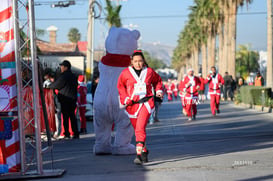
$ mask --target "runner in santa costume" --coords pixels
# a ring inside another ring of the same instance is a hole
[[[178,95],[178,83],[176,79],[174,80],[173,81],[173,94],[175,99],[177,99]]]
[[[85,83],[84,82],[84,75],[79,75],[78,78],[78,85],[79,83],[77,90],[78,90],[77,99],[77,105],[79,112],[80,119],[81,125],[80,133],[85,134],[87,133],[86,126],[86,116],[85,118],[86,109],[87,99],[86,101],[87,91],[87,87]]]
[[[201,82],[200,87],[198,91],[199,95],[199,101],[200,99],[203,103],[205,99],[204,91],[205,93],[205,82],[204,84],[205,80],[204,78],[203,78],[201,73],[199,73],[199,77],[200,81]]]
[[[200,81],[198,77],[194,76],[194,72],[193,69],[189,68],[187,72],[188,74],[185,78],[183,82],[182,87],[185,93],[185,98],[186,110],[188,118],[188,119],[190,122],[193,118],[195,120],[197,112],[197,108],[196,104],[198,103],[198,90],[200,87],[201,82]]]
[[[162,98],[163,94],[162,85],[162,81],[159,75],[152,69],[147,66],[145,59],[141,51],[137,50],[132,56],[132,65],[127,68],[123,70],[119,77],[117,87],[119,92],[120,98],[120,103],[126,106],[126,112],[130,119],[132,125],[135,131],[136,143],[136,149],[137,155],[134,161],[135,164],[140,164],[144,163],[148,161],[148,151],[146,147],[146,126],[149,120],[149,118],[154,108],[154,99],[152,90],[152,86],[154,89],[157,97]]]
[[[168,81],[165,85],[165,89],[167,90],[168,101],[172,101],[173,99],[173,93],[174,85],[171,81],[171,79],[168,79]]]
[[[180,82],[178,86],[179,94],[179,95],[181,99],[182,108],[182,112],[186,117],[187,113],[186,111],[185,96],[186,93],[183,89],[183,83],[185,79],[185,78],[187,75],[188,74],[184,74],[183,77],[183,78]]]
[[[215,115],[220,113],[219,107],[220,103],[221,91],[221,87],[224,83],[224,80],[220,74],[216,73],[216,69],[214,65],[213,67],[212,65],[210,73],[205,80],[205,84],[209,83],[209,87],[210,103],[212,115],[215,116]]]

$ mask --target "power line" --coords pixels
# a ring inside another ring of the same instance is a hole
[[[149,19],[166,18],[188,18],[188,15],[160,15],[156,16],[156,15],[154,16],[137,16],[125,17],[121,17],[121,19]],[[81,17],[79,18],[36,18],[36,21],[68,21],[85,20],[89,19],[86,17]],[[237,15],[241,16],[244,15],[263,15],[268,13],[266,12],[252,12],[248,13],[238,13]],[[100,17],[102,18],[97,18],[100,19],[107,19],[104,17]]]

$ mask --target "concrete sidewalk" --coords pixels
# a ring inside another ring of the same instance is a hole
[[[62,177],[46,179],[35,179],[38,180],[68,181],[103,180],[120,181],[125,180],[148,181],[161,180],[218,180],[273,180],[273,123],[272,114],[264,113],[237,107],[232,103],[226,102],[221,103],[221,114],[214,118],[211,117],[209,102],[206,102],[198,106],[198,115],[196,121],[186,122],[187,118],[182,115],[180,101],[173,102],[164,102],[160,109],[159,116],[160,122],[147,126],[147,146],[150,151],[149,162],[140,166],[134,165],[133,161],[136,155],[117,156],[112,155],[106,156],[95,156],[92,152],[92,148],[95,139],[94,135],[92,122],[88,122],[88,128],[89,134],[83,136],[78,140],[60,140],[54,142],[53,158],[54,160],[53,164],[54,168],[65,169],[66,173]],[[45,163],[44,168],[48,169],[52,167],[51,155],[45,155],[44,161]]]

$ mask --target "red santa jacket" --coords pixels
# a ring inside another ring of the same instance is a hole
[[[134,70],[130,65],[129,67],[123,70],[120,75],[118,81],[117,86],[120,98],[120,103],[124,106],[126,102],[129,98],[130,99],[135,102],[136,102],[145,97],[149,97],[152,96],[147,102],[141,103],[137,103],[132,105],[128,105],[126,108],[127,115],[131,118],[136,118],[141,107],[144,106],[146,107],[149,113],[151,113],[154,108],[154,100],[153,96],[152,87],[153,87],[156,93],[161,92],[163,92],[162,87],[162,82],[161,78],[153,69],[145,67],[144,67],[141,72],[139,77]]]
[[[83,107],[86,106],[87,102],[86,98],[87,94],[87,88],[85,84],[84,83],[80,83],[82,84],[78,85],[78,91],[77,102],[79,107]]]
[[[216,74],[215,76],[209,75],[205,80],[205,84],[209,83],[209,94],[216,95],[220,95],[221,93],[221,89],[220,89],[223,84],[224,84],[224,80],[220,74]]]
[[[183,97],[184,95],[183,84],[183,80],[181,80],[178,86],[179,94],[180,97]]]
[[[169,82],[165,84],[165,89],[167,90],[167,94],[172,94],[175,87],[175,85],[173,83]]]
[[[185,93],[185,99],[188,101],[186,102],[193,100],[191,99],[197,100],[198,98],[198,90],[200,87],[200,85],[201,83],[199,78],[195,76],[186,76],[183,82],[182,87],[182,88]]]
[[[178,84],[176,80],[173,84],[173,92],[177,92],[178,90]]]

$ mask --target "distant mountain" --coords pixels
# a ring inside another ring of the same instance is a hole
[[[168,66],[172,65],[171,64],[171,60],[174,48],[175,48],[174,46],[166,45],[159,43],[146,43],[142,42],[140,46],[141,49],[148,52],[149,53],[151,57],[156,58],[160,60],[166,64]]]

